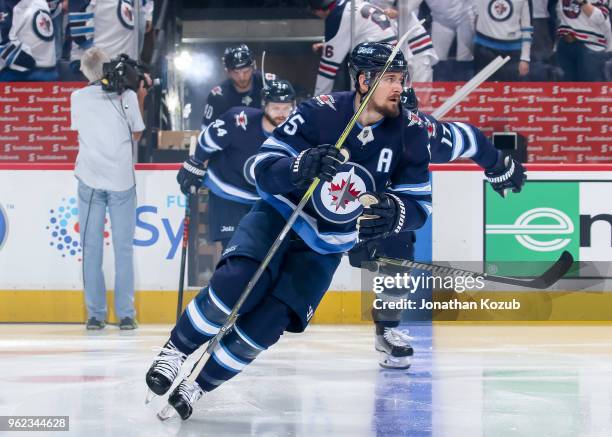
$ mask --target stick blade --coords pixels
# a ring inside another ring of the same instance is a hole
[[[571,267],[574,261],[574,259],[570,252],[564,251],[556,262],[545,272],[539,277],[533,280],[529,285],[529,287],[540,289],[546,289],[553,285],[567,273]]]

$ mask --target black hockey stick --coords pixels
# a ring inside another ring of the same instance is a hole
[[[193,192],[186,196],[186,202],[184,219],[183,224],[183,233],[181,254],[180,269],[176,315],[176,321],[177,323],[183,311],[183,300],[185,276],[186,258],[188,243],[190,220],[191,213],[190,212],[190,204],[193,194]]]
[[[546,271],[536,278],[530,279],[524,279],[480,273],[451,267],[385,257],[374,257],[373,262],[377,265],[378,269],[388,266],[392,266],[410,270],[417,269],[427,271],[440,276],[462,276],[481,277],[486,281],[518,286],[527,288],[540,289],[547,289],[564,276],[571,267],[574,261],[573,257],[568,251],[564,251],[559,258]]]

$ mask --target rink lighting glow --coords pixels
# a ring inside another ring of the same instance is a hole
[[[182,50],[173,57],[174,66],[183,78],[192,82],[199,83],[205,82],[211,79],[217,68],[219,63],[217,58],[207,53],[187,51],[188,50]]]
[[[174,57],[174,64],[177,69],[182,72],[187,72],[193,63],[192,55],[187,51],[184,50]]]

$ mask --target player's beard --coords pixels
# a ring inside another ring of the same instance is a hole
[[[276,127],[282,123],[285,119],[284,117],[277,117],[276,119],[271,117],[268,113],[264,112],[264,117],[275,127]]]
[[[379,105],[373,100],[371,101],[372,109],[379,113],[385,117],[392,118],[398,117],[400,113],[399,102],[386,101],[384,105]]]

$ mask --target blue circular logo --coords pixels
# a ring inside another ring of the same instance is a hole
[[[0,249],[1,249],[5,242],[7,238],[8,234],[8,220],[5,212],[1,205],[0,206]]]
[[[350,222],[357,219],[361,213],[363,208],[358,200],[359,196],[367,191],[372,192],[376,191],[375,180],[367,169],[358,164],[348,162],[340,167],[339,171],[331,182],[324,182],[319,184],[312,197],[312,202],[315,209],[319,215],[329,222],[341,224]]]
[[[255,173],[255,169],[254,164],[257,157],[257,155],[253,155],[246,161],[243,167],[243,176],[244,178],[250,185],[255,186],[256,184]]]

